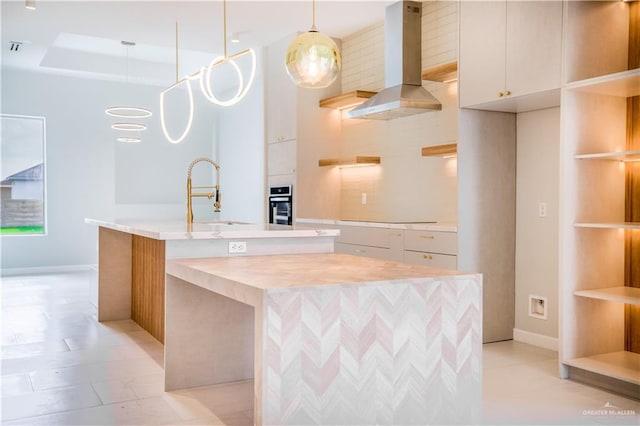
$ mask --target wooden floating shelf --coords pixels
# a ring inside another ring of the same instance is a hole
[[[564,364],[584,370],[611,377],[637,385],[640,385],[640,354],[626,351],[614,352],[567,360],[563,362]]]
[[[618,222],[602,223],[599,222],[595,223],[575,223],[574,226],[584,228],[594,228],[615,229],[640,229],[640,222]]]
[[[575,159],[591,159],[598,160],[621,161],[625,162],[634,161],[640,161],[640,150],[634,150],[632,151],[608,152],[599,153],[583,154],[575,155]]]
[[[422,156],[453,156],[457,155],[457,143],[447,144],[425,147],[422,148]]]
[[[376,94],[378,92],[359,90],[349,92],[328,98],[323,99],[319,101],[319,106],[324,108],[343,109],[352,107],[362,103]]]
[[[339,166],[343,167],[348,166],[367,165],[371,165],[380,164],[380,156],[353,156],[351,157],[334,158],[324,159],[320,159],[318,162],[318,166],[322,167],[331,166]]]
[[[599,94],[623,97],[631,97],[640,95],[640,68],[621,72],[605,76],[592,78],[569,83],[565,88],[572,90],[582,91]]]
[[[457,61],[447,63],[430,67],[422,70],[422,80],[434,81],[441,82],[447,82],[454,81],[458,79],[458,65]]]
[[[606,301],[617,302],[634,305],[640,305],[640,288],[624,286],[619,287],[603,288],[602,289],[586,290],[575,291],[574,295],[581,297],[602,300]]]

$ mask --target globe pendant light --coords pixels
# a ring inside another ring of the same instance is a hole
[[[288,75],[296,85],[306,88],[325,88],[335,81],[341,68],[341,57],[336,43],[330,38],[318,32],[315,23],[315,0],[313,0],[313,21],[311,29],[306,33],[300,35],[291,42],[286,53],[285,64]]]

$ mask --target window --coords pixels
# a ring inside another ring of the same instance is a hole
[[[45,234],[46,219],[45,192],[45,117],[35,117],[0,114],[0,188],[1,192],[0,205],[1,220],[0,225],[0,235],[6,235]]]

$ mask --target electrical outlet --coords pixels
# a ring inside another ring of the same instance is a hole
[[[538,211],[539,217],[546,217],[547,215],[547,203],[545,202],[540,202],[538,206]]]
[[[366,205],[367,203],[367,193],[362,193],[361,196],[361,203],[362,205]]]
[[[244,241],[232,241],[228,243],[228,251],[230,254],[245,253],[246,253],[247,249],[246,242]]]

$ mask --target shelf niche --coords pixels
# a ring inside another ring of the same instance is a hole
[[[319,106],[325,108],[329,108],[341,110],[356,106],[362,103],[376,94],[378,92],[359,90],[355,90],[343,94],[319,100]]]
[[[358,166],[375,165],[380,164],[380,156],[351,156],[349,157],[331,158],[325,159],[321,159],[317,162],[319,167],[328,167],[335,166],[339,167]]]

